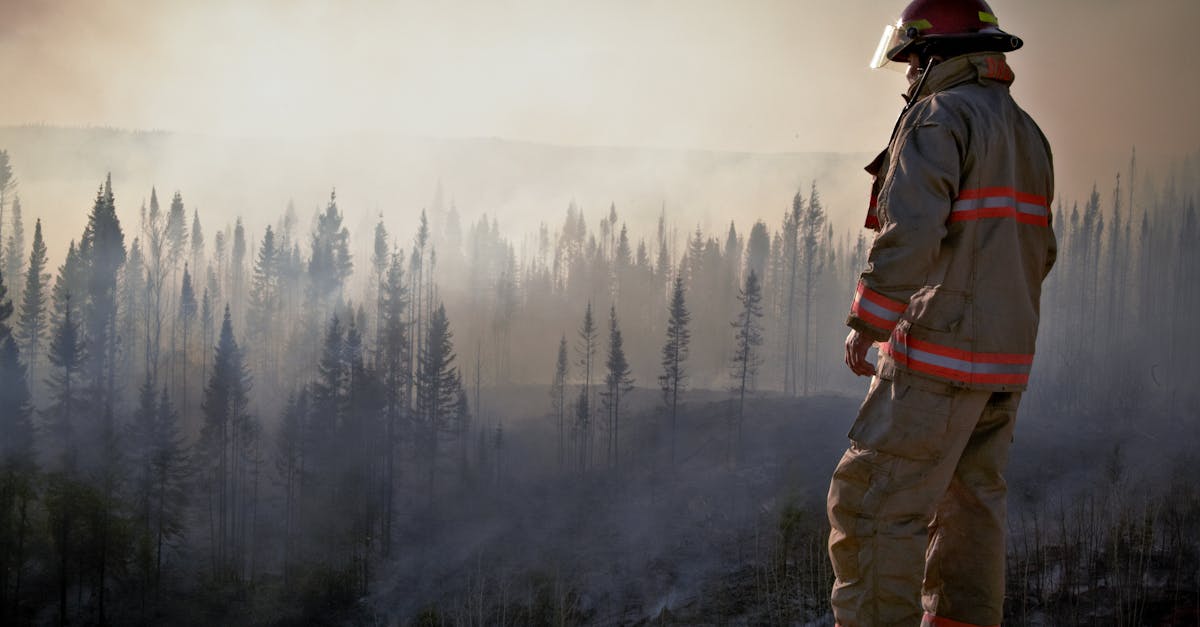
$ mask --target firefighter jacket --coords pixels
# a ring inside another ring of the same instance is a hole
[[[983,390],[1012,391],[1026,388],[1035,350],[1041,286],[1055,259],[1056,243],[1050,222],[1053,181],[1051,150],[1039,127],[1013,100],[1008,89],[1014,77],[1002,53],[983,53],[952,58],[931,68],[921,92],[907,97],[917,99],[899,123],[889,147],[867,170],[875,175],[868,225],[878,228],[846,323],[880,343],[879,377]]]

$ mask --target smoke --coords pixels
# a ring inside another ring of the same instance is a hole
[[[892,73],[873,73],[864,67],[881,26],[894,18],[904,3],[827,3],[775,0],[744,5],[710,1],[618,2],[595,6],[523,1],[488,3],[280,2],[155,2],[140,0],[104,4],[72,0],[61,2],[5,2],[0,8],[0,73],[10,97],[0,103],[0,124],[96,125],[245,137],[339,136],[358,131],[439,137],[499,137],[559,145],[650,146],[757,152],[873,152],[883,144],[898,108],[904,79]],[[1024,37],[1027,48],[1013,55],[1018,100],[1041,122],[1058,154],[1059,188],[1069,198],[1083,197],[1095,177],[1123,163],[1135,142],[1145,165],[1160,165],[1200,144],[1200,129],[1189,116],[1200,104],[1200,87],[1189,78],[1189,58],[1181,47],[1200,15],[1200,4],[1176,0],[1146,5],[1119,2],[999,0],[993,4],[1005,28]]]

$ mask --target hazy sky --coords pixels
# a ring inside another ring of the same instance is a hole
[[[494,136],[560,144],[667,146],[746,151],[874,151],[883,145],[900,105],[901,74],[865,68],[883,25],[894,19],[905,2],[870,0],[689,0],[369,2],[365,1],[261,0],[0,0],[0,124],[104,125],[234,135],[329,134],[352,130],[383,130],[431,136]],[[1134,143],[1148,161],[1171,159],[1200,147],[1200,91],[1191,39],[1200,20],[1197,0],[998,0],[992,4],[1004,28],[1025,38],[1027,47],[1010,58],[1017,76],[1014,94],[1044,127],[1055,149],[1061,191],[1077,198],[1094,177],[1106,186]]]

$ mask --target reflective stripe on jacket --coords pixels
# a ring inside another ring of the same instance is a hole
[[[1051,149],[1039,128],[1009,95],[1013,75],[1001,53],[984,53],[951,58],[933,68],[917,101],[904,118],[884,158],[873,163],[876,179],[872,195],[879,231],[870,249],[867,269],[862,273],[847,324],[883,343],[878,367],[881,378],[912,376],[973,389],[1018,390],[1026,388],[1037,336],[1041,284],[1054,262],[1057,247],[1050,223],[1053,180]]]

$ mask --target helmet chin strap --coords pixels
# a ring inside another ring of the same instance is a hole
[[[889,148],[892,143],[904,117],[916,103],[932,69],[939,62],[936,58],[931,56],[916,83],[911,95],[906,97],[906,103],[899,115],[895,123],[888,142]]]

